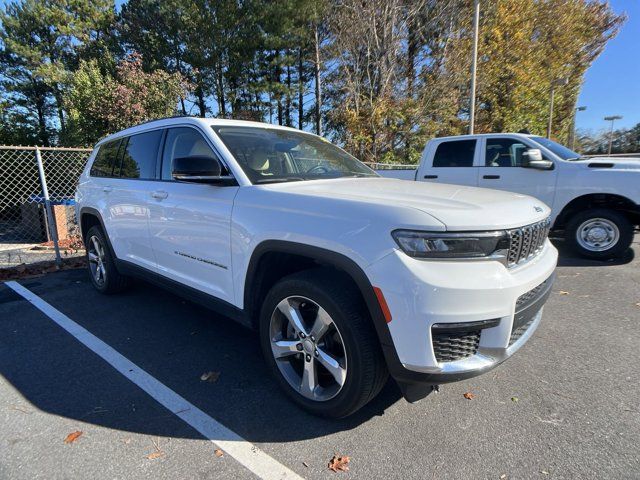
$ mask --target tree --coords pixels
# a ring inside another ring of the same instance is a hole
[[[96,60],[82,61],[76,73],[65,100],[69,107],[70,129],[69,141],[74,144],[91,145],[104,136],[147,120],[165,117],[175,114],[179,100],[185,97],[190,87],[179,73],[171,73],[161,70],[156,70],[150,73],[144,72],[142,68],[142,58],[135,53],[119,62],[114,76],[101,70]]]
[[[112,22],[114,14],[113,0],[24,0],[7,4],[0,17],[2,28],[0,35],[3,45],[3,56],[5,68],[20,72],[21,81],[14,82],[13,87],[18,92],[37,91],[39,95],[43,85],[48,89],[47,93],[53,96],[61,133],[64,134],[66,121],[62,99],[65,84],[69,78],[70,70],[77,64],[83,53],[91,52],[93,43],[101,44],[94,51],[102,52],[104,36]],[[35,96],[33,102],[40,100]]]

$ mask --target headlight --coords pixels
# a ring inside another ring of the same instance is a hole
[[[507,232],[503,231],[449,233],[451,232],[428,232],[404,230],[397,230],[392,232],[392,236],[400,248],[409,256],[420,258],[475,258],[505,256],[509,248],[509,238]]]

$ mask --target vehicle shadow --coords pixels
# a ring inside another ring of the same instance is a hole
[[[573,253],[571,249],[567,246],[563,239],[558,239],[552,238],[551,240],[553,244],[558,250],[559,254],[558,263],[558,267],[593,267],[612,266],[628,264],[634,260],[635,256],[635,248],[639,243],[635,242],[620,257],[606,260],[598,260],[585,258]]]
[[[353,429],[374,417],[385,415],[386,409],[402,398],[397,385],[390,380],[376,398],[354,415],[342,420],[328,420],[309,415],[289,401],[269,374],[263,362],[257,335],[232,321],[149,284],[138,282],[126,293],[113,296],[100,295],[91,288],[84,271],[75,270],[56,273],[22,283],[131,361],[213,418],[251,442],[292,442]],[[178,438],[202,438],[199,434],[184,424],[57,325],[8,288],[0,285],[0,326],[3,332],[15,332],[0,342],[0,374],[31,404],[44,412],[123,431]],[[213,383],[201,380],[202,374],[210,371],[220,372],[219,379]]]

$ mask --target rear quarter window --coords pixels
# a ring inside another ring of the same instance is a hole
[[[117,163],[118,153],[118,148],[120,144],[120,139],[109,142],[107,142],[100,146],[90,170],[90,176],[95,177],[113,177],[114,169]]]

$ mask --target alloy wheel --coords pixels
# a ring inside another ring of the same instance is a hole
[[[97,285],[101,287],[105,284],[106,280],[105,253],[105,248],[101,241],[97,236],[94,235],[89,238],[87,249],[87,251],[89,266],[93,279]]]
[[[341,334],[331,317],[319,304],[308,298],[300,296],[289,296],[280,301],[272,313],[269,326],[271,350],[279,371],[292,388],[308,399],[321,402],[329,400],[337,395],[342,389],[346,381],[347,369],[346,351]]]

